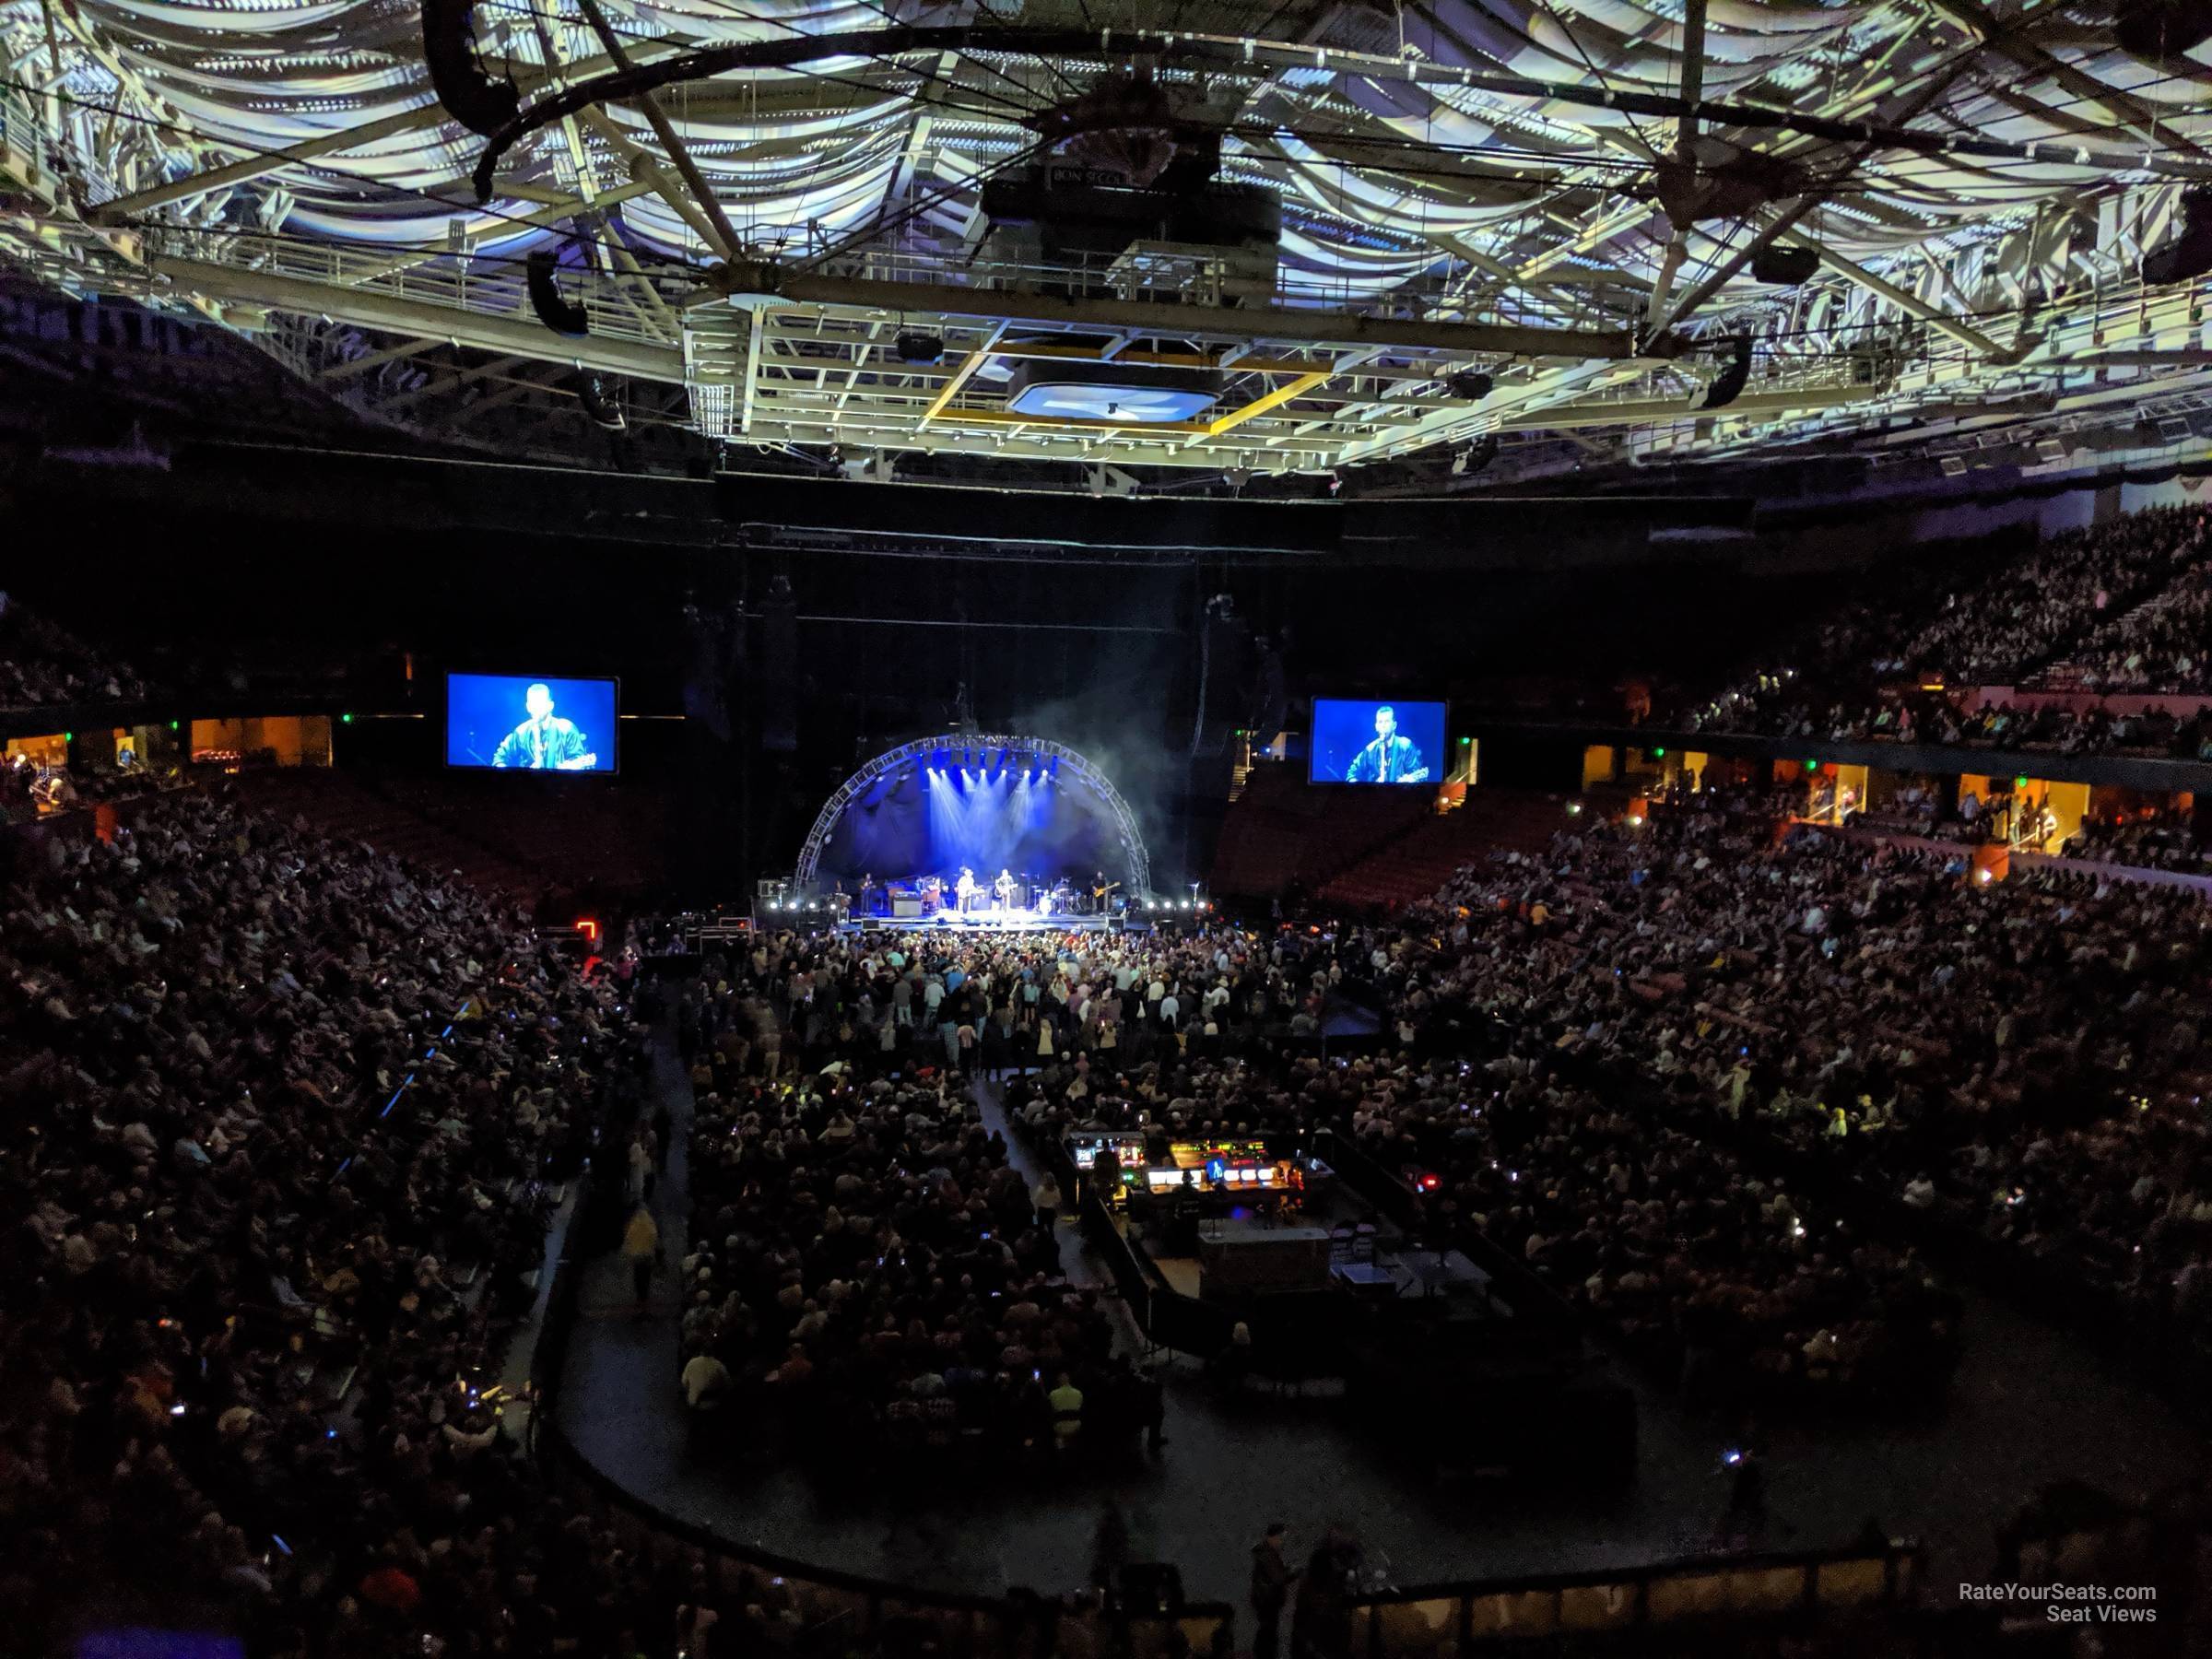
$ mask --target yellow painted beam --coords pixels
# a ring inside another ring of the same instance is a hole
[[[994,330],[982,347],[963,358],[920,417],[917,425],[925,425],[941,413],[978,370],[994,355],[1007,325],[1002,322]]]
[[[1206,436],[1218,436],[1298,397],[1331,378],[1330,371],[1324,371],[1302,373],[1256,398],[1251,402],[1206,424]]]

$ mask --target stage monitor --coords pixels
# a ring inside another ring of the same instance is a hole
[[[1319,783],[1440,784],[1445,774],[1446,706],[1443,702],[1397,700],[1315,699],[1313,702],[1309,759],[1309,782]]]
[[[610,773],[616,771],[617,680],[450,673],[447,677],[447,764],[452,767]]]

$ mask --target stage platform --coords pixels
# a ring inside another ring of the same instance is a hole
[[[1117,931],[1138,935],[1153,932],[1152,922],[1116,915],[1041,915],[1028,910],[994,913],[978,912],[963,918],[947,911],[927,917],[853,916],[837,924],[838,932],[903,931],[975,935],[1035,933],[1040,932],[1085,933]]]

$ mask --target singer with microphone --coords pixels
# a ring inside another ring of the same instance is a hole
[[[524,703],[529,717],[501,740],[491,760],[492,767],[504,769],[587,771],[595,768],[598,759],[583,734],[572,722],[554,715],[555,703],[548,687],[541,682],[528,686]]]
[[[1376,737],[1360,750],[1347,769],[1343,780],[1348,783],[1416,783],[1429,781],[1429,765],[1417,744],[1397,733],[1394,709],[1387,704],[1377,707],[1372,717]]]

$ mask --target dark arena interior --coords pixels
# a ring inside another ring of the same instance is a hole
[[[2212,1653],[2212,41],[2207,0],[1174,0],[0,1],[0,1653],[33,1659],[2065,1659]]]

